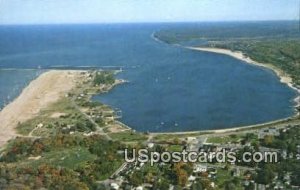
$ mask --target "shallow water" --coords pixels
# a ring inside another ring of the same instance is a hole
[[[0,107],[3,108],[3,106],[9,103],[15,99],[21,92],[24,87],[28,85],[30,81],[36,78],[41,72],[42,71],[32,70],[18,70],[20,69],[14,70],[6,70],[0,69]]]

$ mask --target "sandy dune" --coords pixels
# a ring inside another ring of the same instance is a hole
[[[15,128],[18,124],[32,118],[48,105],[56,101],[63,96],[75,86],[77,77],[79,77],[80,71],[61,71],[55,70],[53,71],[49,71],[42,74],[36,79],[31,82],[14,101],[7,105],[0,113],[0,146],[4,145],[8,140],[17,136]]]

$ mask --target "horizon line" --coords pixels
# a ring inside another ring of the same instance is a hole
[[[59,23],[54,22],[50,23],[0,23],[0,26],[21,26],[32,25],[30,26],[37,25],[104,25],[123,24],[165,24],[184,23],[232,23],[255,22],[285,22],[283,21],[289,22],[294,21],[298,22],[300,20],[296,19],[284,19],[280,20],[276,19],[278,20],[218,20],[194,21],[144,21],[138,22],[140,21],[134,22],[63,22]]]

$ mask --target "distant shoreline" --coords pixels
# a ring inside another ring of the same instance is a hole
[[[184,47],[191,50],[209,52],[227,55],[243,61],[247,63],[252,64],[257,66],[266,68],[271,70],[275,72],[275,74],[279,77],[280,81],[280,82],[285,84],[289,87],[296,91],[298,95],[297,96],[294,100],[295,104],[296,102],[295,108],[299,107],[300,105],[300,89],[295,86],[292,81],[292,78],[286,73],[280,69],[270,64],[264,63],[260,63],[251,59],[250,57],[246,57],[243,52],[237,51],[232,51],[228,49],[217,48],[205,47]],[[297,115],[300,113],[298,112],[295,114]]]

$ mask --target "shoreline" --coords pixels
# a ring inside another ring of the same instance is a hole
[[[281,122],[286,122],[297,118],[297,116],[292,116],[286,118],[275,120],[263,123],[251,125],[241,126],[229,128],[221,129],[215,129],[197,130],[193,131],[165,132],[149,132],[149,134],[154,135],[188,135],[197,134],[201,135],[210,134],[224,134],[232,132],[242,132],[256,130],[262,129],[267,127],[271,127],[268,125],[273,125],[278,124],[279,126]],[[275,126],[275,128],[278,128],[278,126]]]
[[[80,75],[80,70],[51,70],[43,73],[29,83],[22,91],[17,98],[7,105],[0,111],[1,128],[0,139],[0,147],[4,145],[11,139],[19,136],[15,129],[19,124],[35,117],[40,111],[58,100],[64,96],[76,86],[76,80]]]
[[[0,147],[4,145],[8,140],[18,136],[15,130],[18,124],[34,117],[42,109],[51,103],[59,99],[73,88],[76,84],[76,76],[83,70],[50,70],[41,74],[34,80],[30,82],[28,86],[24,88],[20,95],[16,99],[6,106],[0,111],[0,117],[1,121],[4,121],[0,127],[2,129],[2,133],[0,133]],[[296,88],[292,82],[292,78],[281,70],[272,65],[257,62],[246,56],[241,52],[234,52],[228,49],[195,47],[183,47],[192,50],[199,51],[203,51],[222,54],[230,56],[243,61],[247,63],[266,68],[272,70],[279,77],[280,81],[296,91],[299,95],[293,100],[297,103],[294,108],[300,107],[300,89]],[[241,126],[224,129],[218,129],[190,131],[168,132],[151,132],[149,133],[155,135],[166,134],[174,134],[172,135],[189,134],[206,133],[219,134],[231,132],[249,131],[266,127],[272,124],[276,124],[294,119],[299,114],[298,110],[295,115],[290,117],[271,121],[263,123],[245,126]],[[52,81],[56,85],[64,86],[64,88],[59,88],[54,90],[50,87],[41,95],[39,91],[41,88],[50,86],[46,84]],[[103,93],[110,91],[115,86],[128,82],[128,81],[121,79],[116,79],[115,83]],[[47,93],[54,94],[52,101],[44,103],[44,99]],[[39,106],[32,109],[29,109],[33,107],[26,105],[35,98],[35,103]],[[60,81],[61,77],[69,77],[70,80],[62,79],[66,82],[62,84],[56,81]],[[29,113],[20,112],[20,110],[24,109],[25,104]],[[7,112],[10,112],[11,116],[7,116]],[[12,115],[18,115],[21,118],[15,117]],[[120,120],[115,120],[117,121],[123,124]],[[125,125],[132,130],[134,129]],[[14,110],[12,111],[6,111],[8,110]]]
[[[285,118],[262,123],[258,124],[242,126],[224,129],[201,130],[192,131],[170,132],[150,132],[150,134],[155,135],[178,135],[195,134],[200,133],[219,134],[224,133],[245,131],[249,130],[254,130],[264,128],[269,125],[275,124],[297,118],[300,114],[300,112],[296,109],[300,107],[300,89],[294,86],[293,82],[291,77],[283,71],[276,67],[270,64],[266,64],[257,62],[253,60],[249,57],[247,57],[242,53],[244,52],[236,51],[236,52],[226,49],[219,48],[203,47],[180,46],[182,47],[191,50],[208,52],[221,54],[230,56],[237,59],[253,65],[269,69],[273,71],[280,80],[280,82],[285,84],[292,89],[296,91],[297,95],[294,99],[295,104],[294,109],[295,107],[295,115]],[[178,47],[178,44],[174,45]]]
[[[294,97],[296,115],[300,114],[297,110],[298,107],[300,107],[300,89],[296,87],[292,81],[292,78],[286,73],[280,69],[273,65],[266,63],[261,63],[253,60],[249,57],[246,57],[243,52],[239,51],[234,51],[227,49],[218,48],[204,47],[192,47],[186,46],[188,47],[183,47],[192,50],[208,52],[221,54],[230,56],[237,59],[253,65],[269,69],[273,71],[277,76],[280,80],[280,82],[285,84],[289,87],[296,91],[297,95],[295,99]]]

